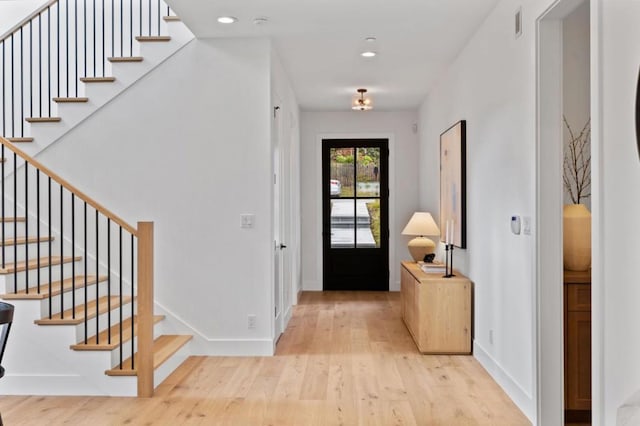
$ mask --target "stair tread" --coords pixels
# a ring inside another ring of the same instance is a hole
[[[26,221],[26,217],[0,217],[0,223],[5,222],[24,222]]]
[[[16,263],[6,263],[4,268],[0,268],[0,274],[7,274],[15,272],[19,272],[23,271],[27,269],[34,269],[38,268],[38,259],[33,259],[27,262],[23,261],[20,261]],[[77,261],[83,259],[79,256],[74,257],[66,256],[63,258],[59,256],[51,256],[51,266],[62,264],[60,263],[68,263],[73,261]],[[49,266],[49,257],[40,257],[40,267],[44,267]]]
[[[181,18],[178,16],[168,15],[170,16],[165,16],[163,17],[164,21],[168,22],[177,21],[181,21]]]
[[[61,294],[61,281],[54,281],[51,285],[48,283],[44,283],[40,285],[40,292],[39,294],[37,286],[31,287],[30,286],[28,294],[24,288],[16,293],[12,293],[0,295],[1,298],[8,300],[41,300],[47,298],[51,290],[52,297]],[[70,277],[62,281],[62,291],[66,292],[72,290],[74,286],[73,279]],[[85,286],[85,279],[84,275],[76,275],[75,284],[75,289],[79,289]],[[87,284],[91,285],[96,283],[96,279],[95,275],[87,275]],[[98,282],[107,281],[107,276],[100,276]]]
[[[141,62],[143,61],[143,57],[137,56],[133,56],[129,57],[110,57],[107,59],[111,62]]]
[[[61,121],[61,117],[28,117],[24,119],[30,123],[44,123],[55,122],[59,122]]]
[[[120,307],[120,296],[103,296],[96,300],[89,301],[87,305],[78,305],[75,309],[75,318],[72,318],[73,313],[72,308],[65,310],[62,315],[59,313],[52,315],[52,318],[43,318],[39,320],[35,320],[34,323],[38,325],[75,325],[83,323],[85,318],[90,319],[95,317],[99,314],[103,314],[109,311],[109,306],[112,310]],[[122,296],[123,305],[128,303],[131,301],[131,297],[127,296]]]
[[[88,97],[55,97],[54,96],[53,101],[57,103],[84,103],[88,102]]]
[[[113,82],[117,79],[114,77],[81,77],[80,80],[81,81],[85,83],[100,83]]]
[[[33,137],[14,137],[12,138],[6,138],[9,142],[16,143],[20,143],[31,142],[35,141]]]
[[[3,241],[0,241],[0,247],[5,246],[22,245],[27,243],[32,244],[38,242],[44,242],[53,241],[55,238],[46,236],[41,238],[35,237],[20,237],[16,239],[14,238],[8,238]]]
[[[87,343],[81,342],[70,346],[71,350],[88,351],[112,350],[118,348],[120,341],[120,322],[111,327],[111,343],[108,343],[109,330],[104,330],[99,334],[97,340],[95,334],[87,339]],[[122,322],[123,342],[129,341],[132,335],[131,328],[131,316]],[[163,315],[154,315],[154,324],[159,322],[166,317]],[[138,316],[134,316],[134,333],[137,333]]]
[[[154,370],[156,369],[166,361],[189,341],[194,337],[190,335],[163,335],[154,340],[153,347],[153,363]],[[131,356],[122,363],[122,369],[118,366],[106,371],[105,374],[112,376],[133,376],[137,375],[137,368],[131,368]],[[137,364],[137,352],[134,359],[134,364]]]
[[[167,42],[171,40],[171,36],[136,36],[136,40],[140,42]]]

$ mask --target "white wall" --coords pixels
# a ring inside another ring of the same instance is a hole
[[[535,19],[551,1],[531,1],[522,3],[523,35],[515,39],[513,24],[517,5],[510,1],[502,1],[490,15],[429,95],[420,110],[420,176],[420,208],[439,213],[439,135],[458,120],[467,119],[467,250],[455,250],[455,265],[474,282],[475,301],[474,320],[474,354],[531,420],[535,418],[534,365],[535,361],[534,306],[534,239],[527,235],[514,236],[510,230],[510,215],[535,216]]]
[[[512,214],[534,215],[535,209],[535,122],[536,118],[535,21],[554,1],[548,0],[523,1],[524,34],[517,40],[513,35],[514,3],[506,0],[499,4],[431,93],[420,110],[420,152],[421,172],[420,207],[437,212],[437,159],[439,134],[459,119],[467,119],[468,165],[468,250],[457,252],[457,262],[475,283],[475,331],[474,354],[528,416],[535,422],[535,322],[534,241],[531,237],[510,235],[508,218]],[[634,93],[640,59],[640,51],[630,40],[640,39],[640,3],[633,0],[595,0],[591,7],[593,78],[591,88],[599,88],[603,102],[593,106],[594,133],[602,141],[594,144],[594,167],[603,182],[593,181],[602,199],[594,198],[595,251],[602,254],[594,271],[593,351],[595,398],[594,424],[615,425],[615,411],[627,397],[640,388],[640,340],[632,330],[640,320],[637,261],[640,257],[639,235],[640,195],[633,189],[640,178],[640,164],[636,150],[633,121]],[[489,342],[489,330],[494,330],[494,343]]]
[[[590,119],[590,32],[589,28],[590,22],[590,3],[586,1],[563,20],[563,113],[576,136]],[[591,198],[580,201],[591,210]],[[570,139],[569,132],[565,128],[564,135],[565,145]],[[565,204],[572,204],[571,199],[565,191]]]
[[[201,353],[270,354],[273,347],[271,323],[272,301],[272,249],[270,99],[270,43],[265,40],[195,40],[40,155],[41,161],[128,221],[155,220],[155,267],[156,301],[192,327],[206,341]],[[255,228],[240,229],[241,213],[255,213]],[[257,314],[257,328],[247,330],[247,314]]]
[[[599,111],[602,119],[600,157],[603,179],[601,189],[602,198],[598,204],[601,221],[602,258],[593,260],[602,264],[602,293],[592,296],[599,298],[598,306],[603,308],[603,317],[597,317],[602,312],[594,312],[594,320],[599,321],[593,333],[605,332],[601,350],[604,369],[602,374],[604,406],[604,424],[615,424],[615,411],[627,397],[640,388],[640,334],[635,330],[640,321],[640,287],[638,283],[640,248],[638,241],[640,234],[640,194],[637,189],[640,181],[640,163],[635,145],[634,114],[635,89],[640,63],[640,47],[633,40],[640,40],[640,2],[633,0],[600,0],[601,18],[601,32],[599,40],[601,51],[599,62],[601,69],[601,103]]]
[[[0,2],[0,36],[11,29],[16,24],[26,17],[47,1],[48,0],[4,0]]]
[[[301,171],[302,253],[302,268],[303,290],[322,291],[322,236],[321,151],[320,146],[322,137],[347,138],[370,137],[390,138],[389,177],[390,197],[389,201],[390,253],[390,290],[398,292],[400,279],[399,262],[410,258],[407,248],[408,238],[399,234],[418,207],[418,170],[420,166],[417,158],[418,140],[413,127],[417,120],[416,112],[348,112],[301,112],[301,148],[300,153]]]

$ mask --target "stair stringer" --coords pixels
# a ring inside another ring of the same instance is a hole
[[[35,124],[25,123],[25,133],[35,138],[33,142],[20,145],[21,149],[33,157],[61,138],[79,124],[97,112],[105,105],[176,53],[195,37],[181,21],[170,21],[166,23],[168,33],[171,37],[171,41],[148,43],[134,42],[134,56],[140,55],[145,59],[141,62],[129,63],[107,63],[105,74],[116,77],[115,83],[85,83],[79,82],[79,97],[89,97],[88,103],[68,103],[54,104],[52,108],[52,115],[61,117],[63,121],[56,123],[39,123]]]
[[[28,300],[10,300],[15,307],[14,318],[2,364],[6,369],[6,374],[0,382],[0,395],[76,395],[99,396],[137,396],[137,378],[133,376],[107,376],[104,372],[111,367],[113,351],[76,351],[71,349],[70,345],[77,342],[78,326],[41,326],[34,324],[34,320],[41,317],[40,301]],[[153,373],[156,387],[187,358],[189,353],[187,344]],[[154,329],[154,336],[160,335],[158,323]],[[124,353],[130,352],[130,343]]]

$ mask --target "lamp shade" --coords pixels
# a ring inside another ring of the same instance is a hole
[[[403,235],[422,236],[440,236],[440,231],[431,214],[427,212],[415,212],[407,224],[402,232]]]

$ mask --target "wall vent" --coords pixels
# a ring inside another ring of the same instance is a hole
[[[522,7],[518,8],[515,14],[515,38],[519,38],[522,34]]]

